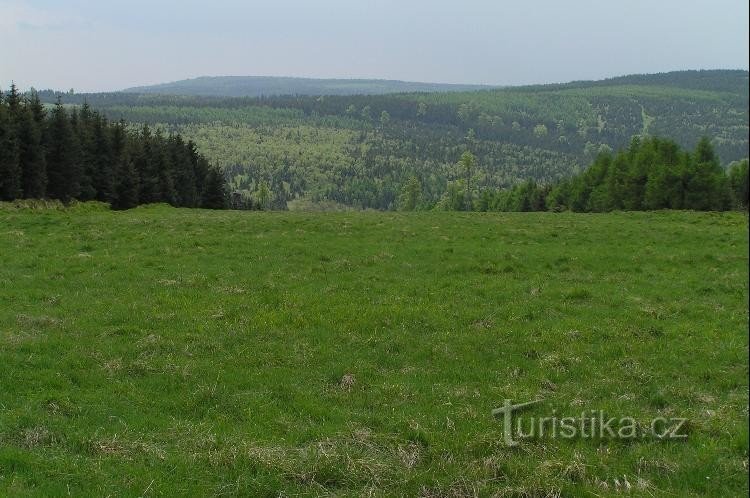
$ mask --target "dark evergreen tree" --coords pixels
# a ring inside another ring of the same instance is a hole
[[[123,120],[114,125],[84,101],[80,107],[66,110],[60,100],[48,116],[37,93],[33,91],[26,97],[21,96],[14,84],[6,97],[0,92],[0,199],[39,198],[47,196],[64,201],[97,199],[111,204],[116,209],[126,209],[146,202],[166,202],[176,206],[195,207],[202,205],[214,208],[226,207],[227,197],[222,173],[210,168],[207,159],[198,152],[194,142],[185,143],[179,135],[164,136],[161,129],[152,134],[146,125],[140,133],[129,132]],[[278,181],[274,186],[283,191]]]
[[[46,147],[46,158],[48,178],[47,193],[52,198],[59,199],[65,202],[78,198],[81,192],[81,184],[82,172],[79,161],[78,145],[71,121],[61,102],[59,100],[52,112],[47,132]]]
[[[35,122],[39,125],[40,129],[43,128],[47,114],[41,101],[38,92],[32,91],[27,101],[27,106],[31,111],[33,115]]]
[[[159,174],[154,163],[154,154],[153,150],[155,145],[153,136],[148,125],[144,125],[139,136],[139,147],[135,155],[134,166],[138,173],[140,179],[139,202],[143,204],[161,202]]]
[[[195,170],[189,150],[182,139],[179,135],[174,135],[169,137],[169,151],[171,162],[174,168],[174,184],[176,196],[176,202],[178,206],[187,207],[196,207],[200,204],[195,173]]]
[[[22,193],[21,170],[19,160],[19,149],[16,136],[15,124],[9,106],[0,100],[0,200],[8,201],[20,198]]]
[[[17,123],[17,132],[19,151],[19,163],[21,171],[21,185],[24,198],[33,198],[40,199],[46,197],[47,177],[45,153],[40,125],[35,118],[34,110],[28,102],[20,112],[19,119]]]
[[[205,178],[204,187],[201,198],[201,207],[207,209],[226,209],[228,202],[225,179],[220,171],[215,168],[210,168]]]
[[[133,161],[126,155],[120,159],[120,164],[117,172],[115,184],[115,190],[112,201],[112,208],[120,210],[133,208],[139,204],[139,176]]]
[[[83,201],[93,200],[97,197],[97,193],[94,183],[94,172],[96,167],[94,161],[94,147],[92,133],[93,112],[88,104],[85,100],[79,110],[75,108],[70,111],[71,125],[76,136],[78,147],[78,163],[81,171],[80,184],[81,186],[78,198]]]
[[[14,82],[13,84],[12,82],[10,90],[8,94],[5,98],[7,104],[11,115],[15,119],[20,114],[22,103],[22,99]]]
[[[115,173],[114,169],[118,159],[115,155],[112,147],[111,138],[111,134],[107,120],[97,113],[92,117],[92,124],[90,158],[91,164],[90,173],[92,185],[96,193],[96,199],[103,202],[112,202],[115,196]]]
[[[197,150],[197,146],[191,139],[187,144],[188,153],[190,157],[190,161],[193,167],[194,172],[194,176],[196,180],[196,190],[202,198],[202,194],[205,189],[205,180],[209,172],[209,164],[205,157],[200,154]]]
[[[152,177],[156,178],[157,184],[156,197],[154,202],[163,202],[176,205],[176,194],[174,182],[174,169],[168,149],[168,144],[159,128],[154,136],[154,146],[151,150],[153,155],[151,162],[151,173]]]

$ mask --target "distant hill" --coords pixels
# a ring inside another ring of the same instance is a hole
[[[248,76],[221,76],[219,77],[202,77],[155,85],[130,88],[122,91],[128,93],[200,96],[237,97],[252,97],[290,95],[304,95],[308,96],[327,95],[376,95],[411,92],[457,92],[496,88],[492,86],[480,85],[425,83],[393,80],[361,79],[319,79],[288,77]]]
[[[688,90],[700,90],[714,92],[720,92],[746,94],[748,90],[748,70],[683,70],[677,71],[648,74],[635,74],[615,77],[599,80],[582,80],[559,84],[533,85],[510,87],[506,89],[526,92],[543,90],[545,91],[571,89],[581,89],[595,87],[608,87],[634,85],[678,88]]]

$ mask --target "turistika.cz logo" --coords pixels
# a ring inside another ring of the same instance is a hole
[[[550,416],[541,417],[521,416],[521,412],[543,402],[543,400],[514,404],[510,399],[506,399],[503,406],[492,410],[492,415],[503,418],[503,438],[506,445],[511,446],[518,445],[520,440],[545,438],[576,439],[645,439],[650,438],[658,440],[684,440],[688,438],[685,432],[687,419],[658,417],[652,419],[646,423],[641,423],[632,417],[607,417],[603,410],[591,410],[582,412],[579,416],[559,416],[555,409]]]

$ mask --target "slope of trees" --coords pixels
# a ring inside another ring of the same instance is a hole
[[[748,159],[730,165],[728,171],[721,167],[710,141],[704,138],[698,144],[692,153],[682,150],[675,142],[654,137],[645,139],[634,138],[628,148],[613,155],[608,152],[601,153],[587,170],[580,174],[551,186],[538,185],[532,181],[525,182],[507,190],[474,192],[468,194],[479,198],[479,210],[517,211],[568,210],[579,212],[604,212],[616,210],[657,210],[664,209],[711,210],[748,209]]]
[[[227,203],[226,187],[222,174],[210,167],[206,158],[198,152],[194,142],[185,142],[179,134],[164,135],[159,129],[154,134],[146,124],[140,131],[131,131],[123,122],[113,123],[87,105],[67,110],[60,101],[48,113],[35,92],[22,96],[13,85],[7,95],[0,94],[0,200],[6,201],[24,198],[50,198],[68,202],[72,200],[96,200],[110,203],[113,208],[125,209],[146,203],[164,202],[181,207],[225,208]]]

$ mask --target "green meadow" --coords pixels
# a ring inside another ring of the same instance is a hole
[[[412,496],[435,497],[508,496],[746,496],[748,492],[748,221],[746,213],[655,212],[594,214],[549,213],[219,212],[148,206],[119,213],[88,203],[64,209],[0,209],[0,496]],[[590,409],[635,419],[642,427],[657,416],[686,418],[679,441],[656,438],[527,438],[510,447],[503,440],[503,422],[490,413],[508,398],[515,403],[544,400],[522,414],[577,416]]]

